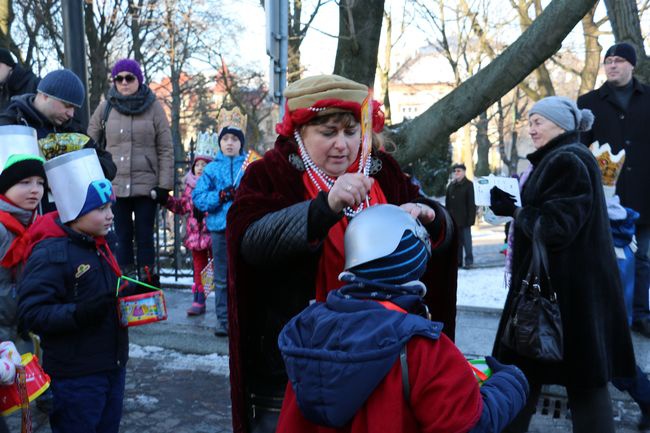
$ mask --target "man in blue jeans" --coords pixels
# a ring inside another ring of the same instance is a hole
[[[235,123],[232,119],[241,119],[241,115],[229,117],[230,121],[223,126],[218,136],[220,149],[214,160],[206,166],[192,194],[193,205],[200,211],[209,213],[206,220],[207,227],[211,234],[214,270],[215,302],[218,325],[215,331],[216,336],[228,336],[227,295],[227,269],[228,265],[225,236],[226,222],[226,216],[234,198],[235,190],[239,185],[244,170],[243,165],[245,160],[244,151],[245,140],[243,132],[244,127],[242,123]]]

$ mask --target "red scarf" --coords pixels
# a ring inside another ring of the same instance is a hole
[[[118,263],[111,250],[104,236],[94,237],[96,247],[99,253],[107,262],[112,270],[118,278],[122,276],[122,273]]]
[[[324,241],[322,254],[317,269],[315,285],[316,290],[315,297],[317,301],[324,302],[329,291],[338,289],[344,284],[338,280],[338,276],[344,269],[345,260],[344,245],[344,234],[348,224],[348,218],[344,217],[330,229],[328,235]],[[382,204],[388,203],[378,182],[374,182],[369,195],[369,200],[371,205]],[[313,184],[306,171],[302,175],[303,183],[305,187],[307,199],[315,199],[320,190]],[[347,172],[356,172],[353,165]],[[326,187],[322,189],[327,191]]]
[[[7,268],[11,268],[22,262],[23,257],[27,248],[31,242],[31,238],[27,232],[25,226],[12,215],[5,211],[0,211],[0,224],[4,225],[6,229],[15,235],[15,237],[4,256],[0,262],[0,266]]]

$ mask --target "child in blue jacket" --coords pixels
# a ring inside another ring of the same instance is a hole
[[[242,130],[234,126],[226,126],[219,132],[219,142],[220,150],[214,160],[207,165],[192,194],[193,205],[201,212],[207,212],[207,227],[211,234],[214,270],[214,280],[215,304],[218,324],[214,334],[218,336],[226,336],[228,327],[227,304],[227,268],[228,264],[225,239],[226,217],[243,174],[245,137]]]
[[[54,433],[118,433],[121,418],[125,384],[125,368],[128,357],[128,331],[119,325],[116,303],[116,288],[120,269],[104,237],[112,226],[113,218],[111,207],[115,199],[110,181],[98,178],[84,183],[71,168],[65,173],[69,187],[62,188],[51,176],[50,169],[58,163],[56,158],[45,163],[46,174],[59,211],[46,214],[30,227],[31,251],[19,284],[18,316],[20,328],[40,334],[43,350],[43,368],[50,375],[53,405],[50,415],[50,425]],[[86,192],[69,191],[79,184]],[[78,201],[71,206],[62,205],[62,201]],[[69,158],[70,153],[57,158]]]

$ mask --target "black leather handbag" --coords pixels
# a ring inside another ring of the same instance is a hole
[[[555,362],[563,361],[563,336],[562,321],[556,293],[552,286],[548,271],[548,261],[546,249],[542,242],[539,234],[540,224],[538,220],[534,226],[532,248],[532,258],[526,277],[522,282],[520,290],[513,299],[513,307],[506,323],[501,343],[522,356],[540,361]]]

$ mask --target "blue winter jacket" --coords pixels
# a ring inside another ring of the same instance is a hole
[[[37,243],[30,255],[18,285],[18,316],[20,329],[33,331],[40,336],[43,349],[43,368],[53,377],[75,377],[108,371],[125,366],[128,359],[128,330],[119,325],[116,307],[106,315],[102,323],[83,327],[78,325],[74,318],[77,302],[91,298],[102,292],[114,294],[117,286],[117,276],[97,249],[94,239],[73,231],[57,219],[51,223],[66,233],[47,238]]]
[[[221,232],[225,230],[226,226],[226,215],[233,201],[221,202],[219,195],[220,191],[231,186],[237,189],[243,175],[242,167],[245,157],[243,154],[231,157],[223,155],[220,150],[214,160],[207,165],[198,180],[195,188],[192,194],[192,199],[195,206],[200,210],[208,213],[206,222],[208,230],[212,232]]]

